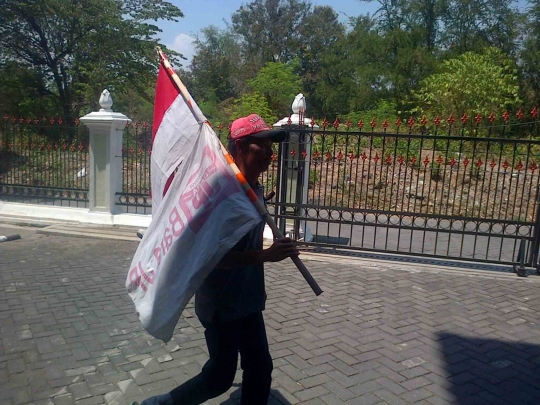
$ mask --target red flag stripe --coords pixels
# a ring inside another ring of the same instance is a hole
[[[172,77],[167,72],[162,63],[160,65],[156,89],[156,94],[154,108],[154,113],[152,135],[152,141],[154,141],[155,136],[165,114],[175,99],[179,96],[179,92],[173,81]]]

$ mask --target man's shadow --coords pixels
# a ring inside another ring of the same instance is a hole
[[[279,391],[275,389],[271,389],[270,393],[270,397],[267,405],[292,405]],[[230,398],[220,403],[220,405],[235,405],[239,404],[240,400],[241,392],[241,384],[236,383],[232,385],[238,388],[230,394]]]

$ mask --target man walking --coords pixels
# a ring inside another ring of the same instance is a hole
[[[225,392],[232,386],[236,371],[238,356],[240,352],[243,373],[241,405],[262,405],[267,403],[271,384],[272,360],[270,355],[262,312],[265,307],[266,296],[264,284],[264,262],[276,262],[299,254],[294,242],[287,238],[276,240],[271,247],[263,250],[263,236],[264,222],[243,237],[237,245],[227,253],[206,279],[195,295],[195,305],[196,313],[205,329],[205,336],[210,356],[201,373],[168,393],[146,399],[141,405],[183,405],[200,404]],[[259,175],[267,170],[271,162],[272,142],[282,142],[287,134],[282,130],[273,130],[255,113],[232,122],[228,148],[239,169],[262,201],[263,189],[258,183]]]

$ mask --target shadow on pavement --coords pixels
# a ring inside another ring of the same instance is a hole
[[[540,346],[526,343],[508,342],[490,339],[469,338],[449,333],[441,333],[439,343],[446,364],[447,380],[450,384],[449,390],[454,397],[453,403],[461,405],[471,404],[478,405],[540,405]]]
[[[267,405],[292,405],[280,392],[275,389],[271,389],[270,393],[270,397]],[[231,393],[230,398],[220,403],[220,405],[235,405],[240,403],[241,388],[241,384],[236,383],[232,385],[239,388]]]

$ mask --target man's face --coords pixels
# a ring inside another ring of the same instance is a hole
[[[271,162],[271,158],[273,153],[272,148],[272,141],[269,139],[262,139],[250,137],[246,144],[240,150],[245,167],[252,173],[260,174],[267,170]]]

